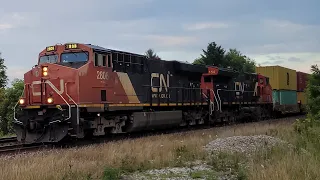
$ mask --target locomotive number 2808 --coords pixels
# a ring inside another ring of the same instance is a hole
[[[102,80],[108,80],[109,77],[108,72],[102,71],[97,71],[97,79]]]

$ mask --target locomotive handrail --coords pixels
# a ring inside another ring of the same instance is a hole
[[[64,99],[66,98],[63,98],[63,97],[53,85],[50,81],[46,81],[43,83],[46,83],[60,96],[68,106],[69,108],[69,114],[68,112],[69,116],[69,117],[65,119],[68,120],[71,118],[71,107],[69,103]]]
[[[219,104],[214,91],[213,89],[210,89],[212,92],[214,96],[214,100],[215,100],[218,106],[218,110],[220,110]]]
[[[72,99],[74,98],[71,98],[69,94],[67,92],[67,83],[69,82],[66,82],[65,85],[65,93],[72,102],[76,105],[77,113],[77,118],[76,116],[77,120],[77,125],[79,125],[79,107],[77,103]]]
[[[199,89],[199,90],[203,88],[199,88],[185,87],[168,87],[168,89]],[[145,87],[149,87],[160,88],[160,86],[145,85],[143,85],[141,86]]]
[[[212,102],[213,101],[209,100],[210,102],[209,109],[210,115],[212,115],[212,111],[211,106]],[[204,93],[202,93],[203,97],[204,95],[207,100],[208,98],[208,96]],[[213,106],[213,111],[214,109],[214,104]]]
[[[205,93],[202,93],[203,96],[205,96],[205,98],[209,98],[208,97]]]
[[[219,99],[219,106],[220,112],[222,112],[221,103],[221,99],[219,93],[220,90],[223,90],[221,89],[217,89],[217,96]]]
[[[13,111],[14,115],[14,119],[16,123],[23,125],[23,122],[19,121],[18,120],[16,117],[16,111],[15,111],[17,106],[19,102],[19,98],[18,100],[13,108],[14,113]],[[25,86],[28,84],[25,84],[21,95],[20,96],[21,98],[24,93],[25,87]]]
[[[210,106],[209,104],[210,109],[209,107],[210,112],[209,112],[211,116],[213,112],[215,107],[214,104],[215,103],[210,100]]]

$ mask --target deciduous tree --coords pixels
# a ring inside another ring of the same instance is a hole
[[[216,66],[223,67],[225,66],[224,61],[224,57],[225,51],[222,47],[217,45],[215,42],[210,42],[212,43],[209,43],[206,50],[203,49],[203,54],[201,54],[201,57],[195,60],[194,64],[199,64],[212,65]]]
[[[241,52],[236,49],[231,49],[227,52],[220,46],[219,46],[214,42],[208,44],[207,49],[208,50],[203,50],[203,54],[198,58],[194,60],[193,64],[208,65],[213,65],[219,67],[226,68],[230,68],[240,72],[254,73],[255,71],[255,65],[256,65],[255,61],[242,54]]]
[[[0,127],[3,134],[7,134],[7,133],[11,132],[12,128],[13,113],[13,109],[16,104],[18,101],[23,91],[24,85],[24,84],[23,80],[19,79],[15,79],[12,83],[12,87],[7,88],[0,91],[1,100],[0,103],[0,114],[1,118]]]
[[[225,64],[230,67],[237,71],[241,72],[254,73],[255,71],[255,65],[256,67],[255,61],[252,60],[246,56],[236,49],[231,49],[226,53],[225,58]]]
[[[145,52],[145,56],[146,55],[148,59],[161,59],[154,51],[154,50],[150,48],[151,49],[149,49]]]
[[[0,88],[4,88],[7,84],[8,78],[6,72],[7,68],[4,63],[6,61],[2,58],[1,53],[0,51]]]
[[[317,65],[312,65],[311,67],[311,71],[312,73],[309,78],[306,91],[307,99],[307,104],[309,115],[313,118],[311,119],[315,119],[319,120],[320,118],[320,71]]]

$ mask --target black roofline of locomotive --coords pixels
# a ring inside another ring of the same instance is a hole
[[[119,53],[130,54],[138,56],[146,57],[145,55],[133,53],[132,52],[128,52],[119,50],[110,49],[104,48],[100,46],[89,44],[83,44],[87,46],[88,46],[88,47],[93,49],[95,51],[109,53]]]
[[[161,60],[170,62],[174,62],[178,63],[183,64],[186,66],[183,71],[188,71],[185,69],[188,65],[189,67],[191,66],[199,68],[204,67],[206,68],[211,67],[217,68],[220,72],[221,71],[226,73],[220,74],[219,72],[218,77],[219,75],[226,76],[232,76],[240,74],[240,72],[230,68],[226,68],[209,65],[202,65],[194,64],[187,62],[176,60],[167,60],[161,59]],[[105,48],[100,46],[89,44],[83,44],[85,45],[97,52],[110,53],[121,53],[134,55],[144,57],[146,58],[146,56],[141,54],[137,54],[135,53],[118,50]],[[257,73],[250,73],[244,72],[244,74],[255,75],[257,75]],[[204,71],[199,69],[198,68],[197,72],[206,73],[208,73]]]

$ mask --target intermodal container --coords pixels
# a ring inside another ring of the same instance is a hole
[[[307,100],[306,93],[304,92],[297,92],[297,101],[299,102],[300,100],[301,104],[305,105],[306,103],[307,105]]]
[[[273,90],[273,103],[279,104],[282,105],[293,105],[298,103],[297,98],[297,92],[293,90]]]
[[[309,78],[309,74],[302,72],[297,72],[297,91],[299,92],[303,92],[307,86],[307,82]]]
[[[256,67],[256,72],[261,74],[262,75],[269,77],[269,81],[271,86],[272,86],[272,89],[279,90],[297,90],[297,76],[296,71],[291,69],[279,66],[265,66],[261,67]]]

